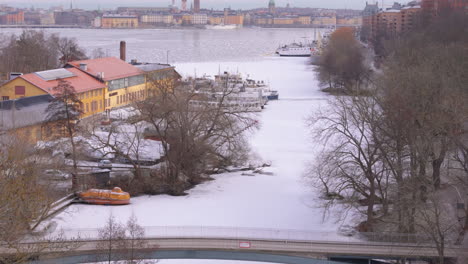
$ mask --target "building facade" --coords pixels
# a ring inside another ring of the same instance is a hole
[[[194,10],[193,10],[195,13],[199,13],[201,8],[200,4],[200,0],[194,0]]]
[[[14,11],[12,12],[0,12],[0,24],[13,25],[17,25],[24,24],[25,22],[25,13],[22,11]]]
[[[104,28],[108,29],[113,28],[138,28],[139,24],[138,23],[138,18],[137,16],[117,15],[104,15],[101,20],[101,27]]]

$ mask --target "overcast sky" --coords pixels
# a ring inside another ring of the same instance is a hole
[[[79,8],[87,9],[108,8],[114,8],[120,6],[168,6],[171,2],[171,0],[73,0],[73,6]],[[345,8],[362,10],[365,6],[366,0],[282,0],[276,0],[276,6],[285,6],[289,2],[291,6],[298,7]],[[267,7],[269,0],[201,0],[202,8],[215,9],[219,8],[230,7],[234,9],[247,9],[259,7]],[[26,7],[48,7],[52,5],[61,5],[69,8],[71,0],[0,0],[0,4],[6,4],[11,6]],[[176,0],[176,4],[180,6],[180,0]],[[188,0],[189,6],[194,0]],[[367,0],[370,2],[374,2],[374,0]],[[390,3],[391,1],[386,0]]]

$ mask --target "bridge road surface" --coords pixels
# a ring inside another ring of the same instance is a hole
[[[290,255],[313,259],[319,257],[323,257],[352,256],[370,258],[392,258],[396,259],[401,258],[419,259],[424,258],[437,257],[438,255],[436,248],[427,245],[409,244],[383,243],[355,242],[334,242],[312,241],[264,240],[256,240],[208,238],[161,238],[153,239],[149,238],[144,240],[146,241],[146,251],[157,251],[161,250],[168,251],[174,250],[195,251],[232,251],[248,253],[263,253],[281,255]],[[83,240],[76,243],[71,251],[69,248],[57,248],[44,253],[39,262],[33,263],[56,263],[57,258],[85,255],[100,253],[97,247],[99,241],[95,240],[91,240],[85,241]],[[445,257],[452,258],[460,256],[468,257],[468,249],[460,247],[450,247],[445,249]],[[5,249],[0,251],[6,253]],[[53,262],[46,262],[50,260]]]

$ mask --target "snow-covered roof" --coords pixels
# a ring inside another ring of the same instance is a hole
[[[45,112],[49,104],[53,97],[49,94],[43,95],[23,98],[15,100],[0,101],[0,130],[8,130],[12,129],[25,127],[41,123],[45,121],[47,116]]]
[[[416,5],[414,6],[406,6],[401,9],[419,9],[422,7],[420,5]]]

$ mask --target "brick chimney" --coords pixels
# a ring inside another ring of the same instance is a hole
[[[125,41],[121,41],[120,44],[120,59],[124,61],[126,61],[126,43]]]

